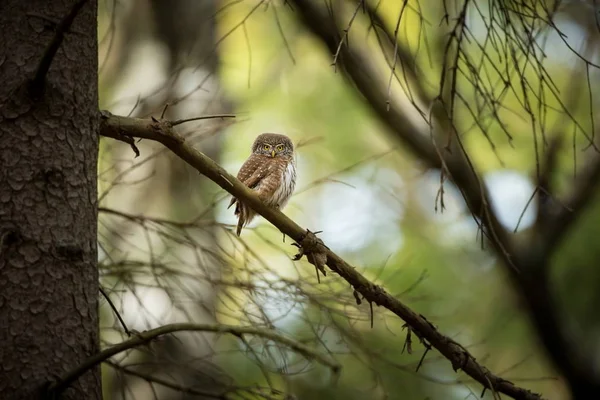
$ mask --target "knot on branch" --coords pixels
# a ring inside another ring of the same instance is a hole
[[[325,277],[326,275],[325,265],[327,261],[327,254],[326,252],[327,246],[315,235],[321,232],[314,232],[314,233],[307,229],[307,232],[299,243],[293,243],[294,246],[298,247],[299,251],[293,258],[294,261],[300,260],[302,256],[306,256],[308,262],[315,266],[317,270],[317,277],[320,283],[319,270]]]
[[[136,158],[140,156],[140,152],[133,137],[125,134],[121,129],[115,130],[115,135],[111,136],[116,139],[125,143],[129,144],[134,153]],[[100,114],[101,124],[105,124],[109,119],[113,117],[113,114],[106,110],[100,110]]]
[[[453,370],[456,372],[459,370],[464,370],[464,369],[471,357],[474,361],[474,357],[461,345],[455,342],[453,342],[454,347],[453,351],[454,355],[450,360],[452,365]]]
[[[178,125],[178,121],[172,121],[166,120],[161,118],[160,120],[152,116],[151,119],[152,123],[150,124],[150,128],[157,134],[169,141],[171,141],[175,144],[181,144],[185,142],[185,138],[173,130],[174,126]]]

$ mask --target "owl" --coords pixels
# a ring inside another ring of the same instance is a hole
[[[258,196],[267,205],[281,210],[286,205],[294,190],[296,182],[296,169],[294,155],[294,147],[292,141],[286,135],[271,133],[263,133],[256,138],[252,146],[252,153],[242,166],[237,176],[240,181],[250,188],[256,191]],[[236,203],[235,214],[238,218],[236,233],[239,237],[242,229],[254,218],[255,213],[251,208],[246,206],[234,197],[227,208]]]

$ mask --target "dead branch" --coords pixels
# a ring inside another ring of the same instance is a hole
[[[308,359],[315,360],[333,370],[335,376],[339,373],[341,366],[307,346],[270,330],[262,328],[211,324],[175,323],[136,334],[130,339],[105,349],[89,358],[84,362],[62,376],[55,382],[49,385],[47,392],[55,396],[59,394],[82,375],[89,370],[115,355],[127,350],[132,349],[148,343],[157,338],[172,333],[185,331],[200,332],[210,332],[220,334],[230,334],[242,339],[244,335],[253,335],[282,344]]]
[[[548,252],[555,250],[560,242],[581,214],[585,207],[594,197],[597,192],[597,183],[600,179],[600,155],[594,151],[592,151],[588,160],[583,169],[578,175],[569,194],[566,198],[548,206],[555,208],[550,210],[546,215],[541,216],[547,219],[544,224],[545,239],[545,243]]]
[[[369,302],[386,308],[406,322],[417,337],[437,350],[450,361],[455,370],[461,369],[485,387],[518,399],[536,400],[542,398],[537,394],[533,393],[495,375],[477,361],[463,346],[441,333],[431,323],[380,287],[369,281],[353,267],[329,249],[320,240],[312,244],[311,253],[325,256],[327,266],[338,274]],[[307,230],[302,228],[278,210],[265,205],[252,190],[248,188],[211,159],[194,148],[172,129],[172,122],[117,116],[103,111],[100,123],[100,133],[104,136],[119,139],[123,137],[136,137],[160,142],[187,163],[232,195],[242,200],[285,234],[301,245],[307,238]],[[416,146],[429,153],[430,151],[425,142],[415,137]]]
[[[232,114],[219,114],[215,115],[211,115],[196,117],[177,120],[176,120],[172,122],[172,126],[176,126],[184,123],[201,120],[212,119],[236,118],[236,115]],[[163,114],[164,116],[164,111]]]
[[[128,328],[126,324],[121,315],[109,296],[106,292],[102,287],[100,287],[100,291],[103,296],[108,303],[121,325],[127,336],[131,336],[131,332]]]
[[[144,380],[150,384],[155,384],[172,389],[183,394],[188,394],[205,398],[225,400],[229,400],[236,395],[241,396],[244,394],[252,395],[267,400],[277,400],[282,398],[281,396],[277,397],[267,394],[274,392],[281,395],[280,391],[275,391],[271,388],[266,388],[254,387],[250,388],[236,387],[228,387],[224,388],[217,393],[213,391],[208,391],[181,385],[169,380],[162,379],[148,373],[141,372],[136,369],[124,367],[111,361],[106,361],[105,364],[110,366],[115,370],[124,374],[134,376]]]

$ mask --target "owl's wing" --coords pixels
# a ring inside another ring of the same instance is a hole
[[[250,188],[256,187],[262,179],[266,177],[269,173],[269,164],[264,162],[261,156],[253,153],[245,162],[238,173],[237,178],[246,186]],[[228,209],[238,200],[234,197],[232,197]]]

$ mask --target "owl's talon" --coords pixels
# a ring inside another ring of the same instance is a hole
[[[292,258],[293,261],[297,261],[301,259],[304,254],[304,250],[300,244],[296,243],[292,243],[292,245],[298,248],[299,250],[297,254]]]
[[[299,252],[294,256],[293,260],[296,261],[300,260],[302,256],[306,256],[309,263],[313,264],[317,270],[317,276],[320,281],[318,272],[322,272],[325,277],[326,275],[325,265],[327,260],[327,254],[318,246],[322,246],[327,249],[328,249],[320,239],[316,237],[316,233],[320,233],[321,231],[315,233],[307,229],[307,232],[303,236],[300,242],[291,244],[299,248]]]

